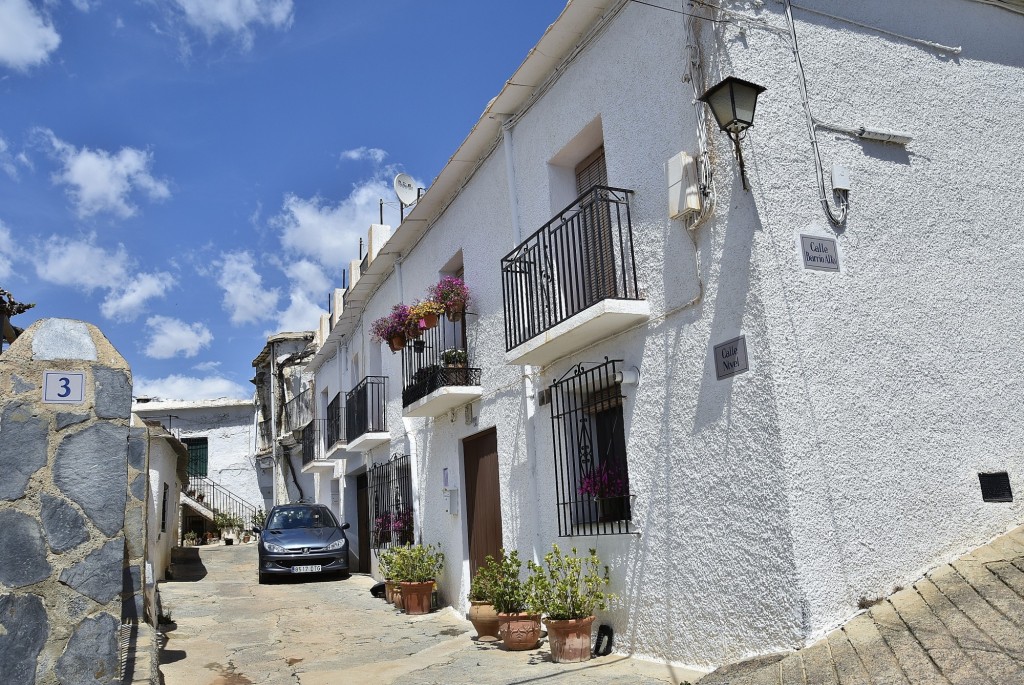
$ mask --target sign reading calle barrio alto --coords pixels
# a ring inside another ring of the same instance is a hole
[[[835,272],[840,272],[839,255],[837,242],[834,238],[821,236],[800,234],[800,248],[804,269]]]

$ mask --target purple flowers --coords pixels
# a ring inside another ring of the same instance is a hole
[[[605,498],[620,497],[628,494],[628,479],[625,472],[607,463],[602,463],[598,468],[583,476],[578,491],[580,495],[587,495],[594,498]]]
[[[387,342],[393,337],[397,336],[406,337],[408,329],[410,316],[410,309],[408,305],[400,303],[393,306],[390,314],[375,320],[371,325],[370,331],[372,339],[378,342]]]
[[[471,295],[468,287],[462,279],[454,276],[445,276],[436,284],[429,288],[429,298],[443,306],[449,319],[453,319],[453,314],[460,315],[465,311],[469,304]]]

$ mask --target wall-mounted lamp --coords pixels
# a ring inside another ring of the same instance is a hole
[[[699,99],[709,106],[721,130],[725,132],[733,142],[739,165],[743,188],[749,191],[740,144],[741,139],[746,129],[753,125],[753,119],[759,94],[765,91],[765,87],[730,76],[706,91]]]

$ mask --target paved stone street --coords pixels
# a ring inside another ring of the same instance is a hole
[[[661,684],[696,680],[699,674],[650,662],[613,655],[569,666],[551,662],[545,640],[539,650],[508,652],[493,644],[474,642],[472,625],[449,608],[421,617],[408,617],[368,592],[374,581],[367,576],[355,575],[345,580],[302,578],[261,586],[256,583],[256,545],[196,547],[201,562],[175,566],[176,579],[160,585],[164,611],[171,614],[173,623],[167,631],[160,667],[166,685],[333,685],[349,683],[421,685],[430,684],[588,683]]]

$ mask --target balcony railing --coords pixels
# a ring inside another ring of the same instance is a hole
[[[438,325],[422,332],[420,337],[409,341],[402,350],[403,364],[403,406],[408,406],[442,387],[451,386],[479,386],[481,382],[481,369],[471,367],[466,344],[464,316],[455,321],[440,315]]]
[[[295,431],[302,428],[313,419],[312,402],[312,390],[308,388],[290,400],[285,405],[285,409],[286,431]]]
[[[326,427],[326,439],[325,444],[327,451],[336,444],[340,442],[345,438],[344,423],[344,415],[341,409],[341,396],[339,392],[328,405],[327,410]]]
[[[506,350],[510,351],[604,299],[638,300],[642,298],[638,288],[631,224],[629,200],[634,191],[595,185],[558,214],[501,260],[505,326]]]
[[[332,462],[326,458],[327,452],[330,448],[330,444],[325,443],[327,423],[327,419],[313,419],[302,431],[302,463],[304,467],[313,462]]]
[[[378,376],[367,376],[354,388],[346,395],[345,408],[345,425],[347,442],[351,443],[364,434],[372,432],[387,432],[386,417],[386,377]]]

